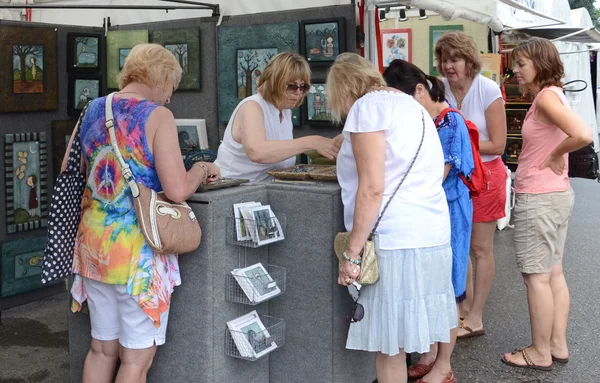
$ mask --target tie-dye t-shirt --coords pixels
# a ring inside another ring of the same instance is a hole
[[[75,246],[73,272],[78,275],[109,284],[126,284],[128,293],[134,298],[158,327],[161,313],[167,310],[174,287],[180,284],[180,279],[177,255],[155,254],[146,242],[137,222],[132,193],[122,175],[119,163],[114,153],[105,123],[105,97],[95,100],[90,104],[80,129],[82,153],[87,165],[87,182],[82,199],[82,215]],[[146,122],[150,114],[158,105],[146,100],[113,98],[113,107],[116,139],[123,158],[130,167],[137,182],[157,191],[162,190],[154,165],[154,158],[148,146],[145,131]],[[76,277],[72,292],[74,298],[72,311],[78,311],[87,297],[80,279]]]

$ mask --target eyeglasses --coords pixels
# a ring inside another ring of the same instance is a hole
[[[294,93],[300,90],[303,93],[307,93],[310,88],[311,87],[307,84],[298,85],[293,83],[289,83],[291,84],[287,84],[287,86],[286,90],[289,92]]]
[[[364,315],[364,307],[358,301],[360,293],[360,288],[354,284],[347,287],[354,301],[354,305],[352,309],[351,316],[347,316],[345,320],[351,323],[355,323],[363,319]]]

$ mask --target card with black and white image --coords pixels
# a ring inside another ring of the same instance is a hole
[[[277,347],[277,344],[271,340],[271,336],[262,322],[257,312],[252,310],[252,312],[228,322],[227,325],[232,335],[232,337],[242,356],[246,357],[259,358]]]
[[[244,268],[233,270],[231,273],[234,277],[248,298],[252,303],[259,303],[268,299],[281,293],[281,291],[276,282],[268,272],[261,262]]]
[[[279,221],[271,209],[270,205],[262,205],[264,206],[259,206],[247,208],[253,219],[254,226],[251,235],[253,239],[259,246],[274,242],[276,242],[284,239],[284,234]]]
[[[246,222],[242,214],[242,209],[257,206],[261,206],[261,202],[250,202],[238,203],[233,205],[235,221],[236,232],[237,240],[240,241],[251,240],[252,238],[250,234],[248,229],[248,225],[252,225],[254,222]]]

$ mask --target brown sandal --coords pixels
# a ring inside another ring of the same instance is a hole
[[[407,370],[408,377],[412,379],[416,379],[421,378],[428,374],[431,370],[433,367],[435,362],[429,365],[423,364],[417,364],[409,366]]]
[[[459,326],[461,328],[467,331],[467,333],[463,335],[459,335],[458,334],[457,339],[462,339],[474,337],[481,336],[485,335],[485,329],[473,330],[462,321],[460,321]]]
[[[538,366],[532,361],[524,348],[518,348],[511,353],[511,355],[515,355],[520,352],[522,355],[526,365],[517,364],[506,359],[505,355],[501,358],[502,362],[513,367],[517,367],[524,368],[534,369],[546,371],[550,371],[553,369],[553,365],[547,366]]]

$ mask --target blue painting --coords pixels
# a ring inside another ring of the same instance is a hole
[[[175,56],[179,63],[183,71],[183,74],[187,74],[189,71],[188,44],[182,43],[180,44],[164,44],[165,48],[171,52]]]
[[[30,93],[44,93],[44,84],[43,45],[13,45],[13,90],[15,94]]]
[[[327,102],[326,95],[326,89],[324,83],[313,83],[310,88],[306,99],[308,121],[330,121],[331,116]]]
[[[81,110],[91,101],[99,97],[100,95],[100,80],[94,79],[75,79],[74,88],[74,97],[73,104],[76,110]]]
[[[329,22],[325,23],[306,24],[304,28],[305,46],[306,57],[308,61],[315,62],[327,62],[334,61],[340,52],[340,35],[338,22]]]
[[[75,43],[75,62],[74,66],[77,68],[98,68],[99,66],[98,60],[99,54],[99,49],[100,39],[97,37],[80,36],[75,38],[74,45]]]
[[[259,78],[269,62],[278,52],[276,48],[267,48],[263,49],[239,49],[237,52],[237,93],[238,99],[243,99],[256,93],[256,91]]]
[[[119,51],[119,70],[123,69],[125,62],[125,61],[127,57],[130,53],[132,49],[133,48],[120,48]]]

